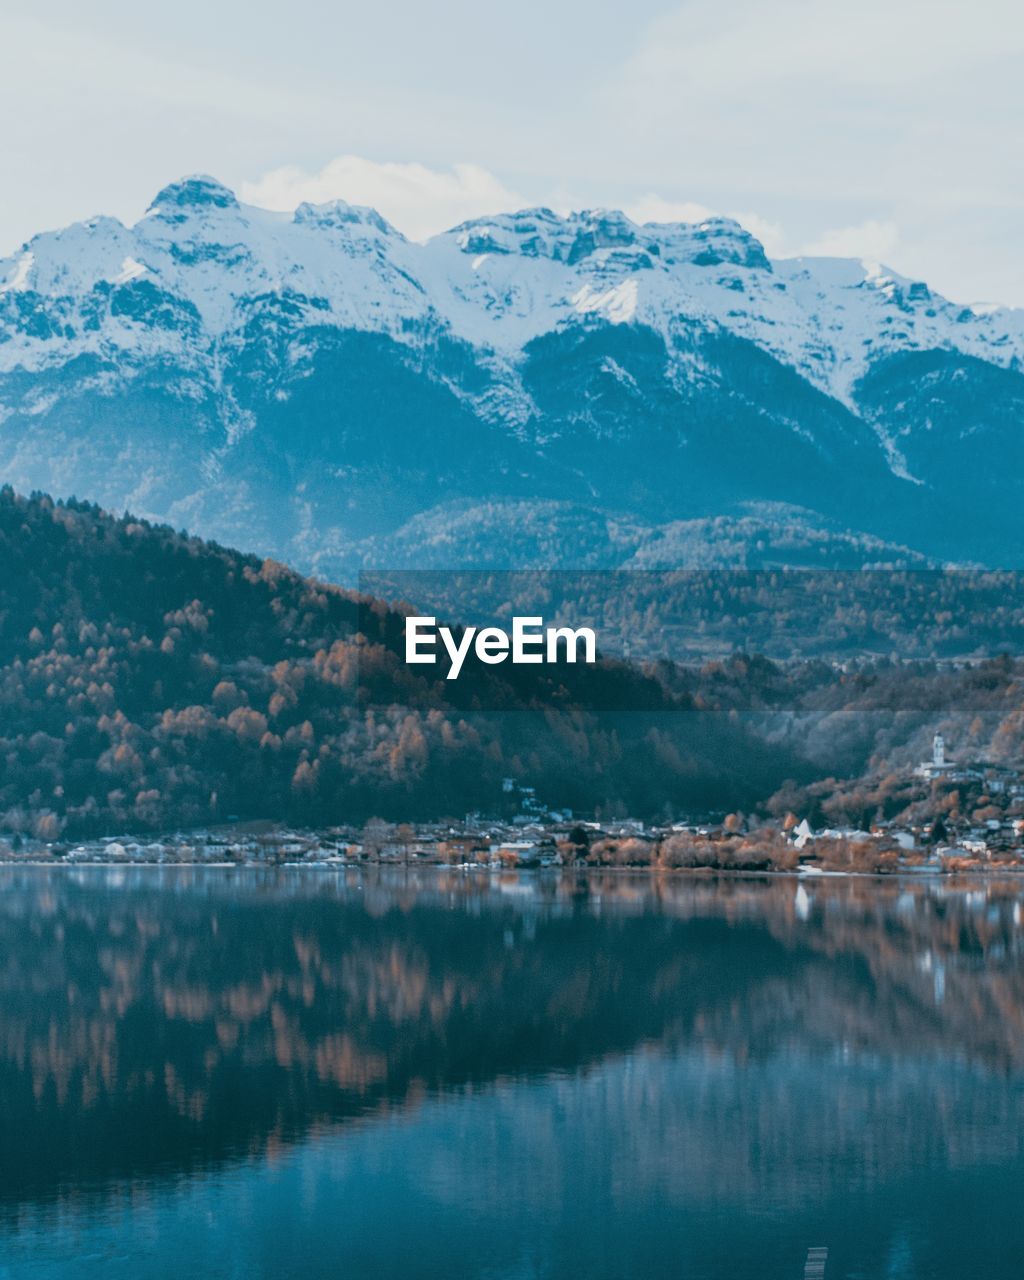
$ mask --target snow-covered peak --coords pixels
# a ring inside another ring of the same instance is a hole
[[[158,216],[170,220],[183,220],[196,210],[217,208],[222,209],[238,209],[238,202],[234,192],[212,177],[200,174],[187,176],[162,188],[151,203],[147,216]]]
[[[296,224],[328,230],[342,229],[349,231],[360,229],[404,241],[405,237],[373,208],[366,206],[353,205],[341,199],[317,204],[303,202],[296,209],[292,219]]]
[[[645,223],[643,230],[656,236],[663,260],[669,265],[685,263],[703,267],[713,267],[726,264],[768,271],[772,269],[762,244],[735,219],[716,217],[697,223]]]
[[[561,261],[566,257],[566,247],[571,238],[567,233],[566,220],[547,208],[537,207],[491,217],[481,217],[466,221],[434,238],[430,243],[444,246],[453,241],[461,252],[474,256],[493,253],[535,258],[540,257]]]
[[[670,266],[682,263],[700,266],[716,266],[723,263],[770,270],[770,266],[761,243],[732,218],[713,218],[697,223],[636,223],[618,209],[585,210],[562,217],[546,208],[533,208],[509,214],[470,220],[434,239],[440,243],[453,238],[461,251],[472,256],[493,253],[545,258],[570,265],[583,264],[588,260],[604,264],[611,257],[620,263],[642,269],[655,265],[653,259]]]
[[[121,272],[125,258],[132,255],[136,244],[133,232],[113,217],[94,217],[54,232],[42,233],[34,237],[14,257],[0,262],[0,290],[33,292],[49,298],[80,294],[89,290],[100,280],[111,280]]]
[[[819,333],[831,352],[827,384],[834,393],[845,394],[859,375],[879,356],[902,350],[953,349],[1003,367],[1020,367],[1024,361],[1024,311],[1006,307],[992,308],[966,306],[944,298],[925,283],[905,276],[885,265],[870,260],[827,258],[795,258],[775,261],[775,271],[805,326]]]
[[[231,191],[210,177],[188,177],[164,187],[146,214],[130,228],[112,218],[92,218],[59,231],[40,234],[9,259],[0,260],[0,368],[52,366],[82,352],[113,354],[120,349],[131,361],[167,351],[173,336],[165,319],[175,312],[187,318],[181,340],[194,340],[192,317],[198,316],[204,341],[234,340],[266,297],[287,296],[319,323],[389,332],[425,315],[431,307],[415,277],[408,242],[374,210],[337,201],[324,205],[302,205],[291,215],[240,204]],[[116,301],[120,289],[137,290],[141,284],[165,303],[146,305]],[[26,297],[15,313],[3,307],[5,293]],[[155,313],[162,321],[157,330],[149,321]]]
[[[86,351],[137,357],[172,349],[174,315],[184,317],[181,342],[235,343],[267,298],[288,297],[290,324],[301,326],[305,308],[311,324],[383,332],[412,343],[425,331],[445,331],[514,367],[531,341],[567,326],[604,322],[649,326],[664,336],[668,350],[695,325],[736,334],[790,365],[814,385],[850,403],[857,380],[875,359],[898,350],[955,349],[1003,366],[1024,366],[1024,313],[1005,308],[960,306],[885,266],[860,260],[799,258],[769,262],[761,243],[735,220],[716,217],[693,223],[637,223],[618,210],[592,209],[563,216],[543,207],[469,220],[423,244],[411,243],[374,210],[339,200],[280,213],[243,205],[227,187],[208,176],[193,175],[163,187],[149,212],[131,228],[103,216],[38,236],[0,265],[0,368],[51,366]],[[126,289],[136,301],[117,301]]]

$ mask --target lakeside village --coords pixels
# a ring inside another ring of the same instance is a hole
[[[499,819],[471,813],[460,822],[392,823],[374,818],[360,826],[338,826],[319,832],[292,831],[270,822],[236,822],[156,839],[107,836],[87,843],[45,842],[16,836],[0,837],[0,862],[48,862],[68,864],[177,864],[339,867],[372,863],[514,869],[575,867],[803,873],[812,874],[995,871],[1024,871],[1024,770],[983,762],[960,764],[947,757],[942,736],[935,734],[931,759],[913,769],[913,778],[932,801],[932,816],[918,823],[875,821],[866,829],[818,827],[793,812],[769,821],[733,813],[716,822],[651,825],[633,818],[589,819],[547,806],[534,788],[504,779],[502,808],[515,816]],[[964,796],[969,801],[956,808],[949,800]]]

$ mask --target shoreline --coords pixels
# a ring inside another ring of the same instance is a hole
[[[703,867],[669,867],[655,868],[575,865],[571,866],[494,866],[433,863],[402,863],[380,860],[336,864],[293,862],[179,861],[167,862],[98,860],[69,862],[63,859],[0,859],[0,874],[7,869],[57,870],[244,871],[300,871],[311,875],[382,869],[397,871],[456,872],[464,875],[552,877],[570,874],[580,874],[628,878],[717,879],[742,880],[759,879],[805,881],[866,880],[885,882],[908,880],[1007,879],[1024,879],[1024,866],[999,865],[988,868],[982,866],[953,869],[907,867],[885,872],[835,870],[816,868],[755,870]]]

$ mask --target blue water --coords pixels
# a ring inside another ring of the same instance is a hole
[[[826,1277],[1018,1277],[1024,1261],[1024,966],[1017,885],[729,880],[537,875],[490,877],[432,871],[361,873],[68,869],[0,872],[0,1277],[592,1277],[801,1278],[809,1247],[827,1247]]]

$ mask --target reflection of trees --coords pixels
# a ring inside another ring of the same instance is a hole
[[[946,1065],[958,1056],[999,1074],[1024,1066],[1024,986],[1014,892],[992,884],[982,893],[883,885],[633,878],[483,879],[444,873],[351,879],[186,872],[166,878],[162,891],[146,872],[70,876],[6,872],[0,902],[0,1194],[8,1201],[116,1179],[187,1170],[290,1140],[312,1126],[415,1100],[432,1090],[581,1065],[652,1042],[736,1065],[797,1059],[819,1065],[837,1053],[931,1062],[941,1096]],[[771,1116],[757,1118],[771,1141]]]

